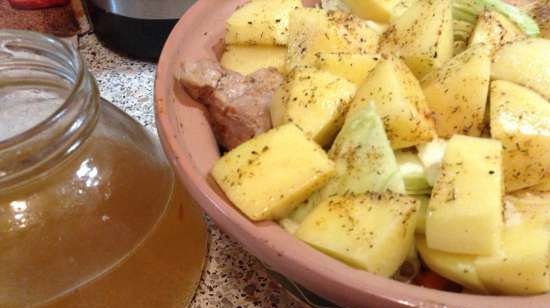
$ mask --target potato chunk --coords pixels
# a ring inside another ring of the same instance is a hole
[[[477,23],[469,40],[469,45],[472,46],[476,44],[483,43],[488,44],[492,51],[494,51],[506,43],[524,39],[526,36],[516,25],[501,14],[492,10],[485,10],[478,18]]]
[[[301,68],[292,72],[285,83],[274,96],[272,103],[271,112],[273,125],[277,126],[288,122],[292,122],[302,129],[306,135],[322,145],[327,145],[332,141],[342,125],[351,100],[356,93],[356,86],[345,79],[329,73],[311,68]]]
[[[387,192],[380,194],[369,194],[345,197],[341,196],[332,197],[323,202],[308,215],[295,233],[298,238],[318,249],[351,265],[379,275],[389,277],[397,270],[407,256],[412,245],[418,205],[417,201],[413,198]]]
[[[286,45],[288,40],[288,28],[289,12],[295,9],[303,6],[301,0],[256,0],[247,3],[235,11],[226,21],[226,30],[225,41],[227,44],[244,45]]]
[[[427,246],[426,239],[422,236],[416,236],[416,246],[421,257],[425,264],[432,270],[442,276],[467,288],[467,289],[483,293],[487,293],[487,291],[480,279],[477,273],[475,265],[476,256],[470,255],[450,253],[432,249]]]
[[[528,295],[546,292],[550,290],[550,281],[547,274],[550,263],[549,247],[550,243],[550,234],[548,227],[550,220],[550,202],[546,194],[534,194],[526,192],[505,196],[504,220],[505,222],[498,250],[493,255],[485,256],[464,255],[444,252],[428,248],[423,238],[417,237],[416,245],[424,261],[431,269],[448,278],[470,289],[484,293],[488,291],[494,294]]]
[[[322,52],[376,53],[378,48],[379,36],[375,31],[370,28],[368,22],[352,15],[346,13],[335,11],[327,11],[319,9],[309,8],[296,9],[290,14],[289,27],[288,52],[287,67],[288,71],[300,66],[314,66],[316,61],[316,53]]]
[[[224,155],[213,167],[212,174],[217,183],[236,207],[252,220],[256,221],[261,220],[283,218],[314,191],[324,185],[334,171],[334,164],[327,156],[323,149],[304,135],[299,128],[292,124],[288,124],[271,130],[240,145]]]
[[[434,125],[430,117],[431,112],[428,108],[421,88],[418,82],[407,67],[401,60],[394,58],[380,59],[376,67],[369,74],[363,85],[359,88],[350,108],[350,112],[363,105],[373,102],[384,123],[387,135],[394,149],[404,148],[430,141],[436,136]]]
[[[427,211],[428,205],[430,200],[429,196],[421,195],[417,195],[419,196],[414,196],[419,202],[420,204],[416,226],[415,231],[416,234],[420,234],[424,235],[425,234],[425,230]]]
[[[455,135],[448,143],[442,166],[441,172],[433,188],[426,219],[426,240],[429,248],[454,253],[482,255],[490,255],[496,252],[500,243],[500,234],[502,230],[502,172],[501,168],[502,160],[501,155],[502,147],[500,142],[496,140]]]
[[[374,54],[348,53],[344,52],[323,52],[317,54],[316,63],[317,68],[334,74],[344,78],[354,83],[355,85],[360,86],[364,81],[369,73],[376,65],[381,56]]]
[[[479,136],[484,126],[484,119],[489,86],[491,61],[490,56],[490,48],[486,45],[474,45],[447,62],[440,68],[431,72],[425,76],[422,82],[422,87],[429,107],[432,112],[437,132],[440,137],[449,138],[456,134]]]
[[[538,227],[525,223],[505,227],[502,237],[502,245],[497,253],[490,256],[478,257],[475,262],[475,266],[478,274],[484,285],[493,293],[523,295],[543,293],[550,291],[550,280],[548,276],[548,271],[550,267],[550,256],[549,252],[550,242],[550,231],[545,227]]]
[[[285,68],[287,48],[279,46],[246,46],[228,45],[220,60],[220,64],[225,68],[242,74],[243,75],[248,75],[253,73],[260,69],[271,67],[276,68],[279,72],[284,73]]]
[[[491,134],[493,138],[501,140],[504,146],[503,158],[505,185],[506,191],[512,191],[531,186],[537,184],[550,176],[550,128],[550,103],[537,93],[519,85],[505,81],[492,81],[491,86],[490,102]]]
[[[382,38],[380,52],[384,54],[399,54],[404,60],[416,77],[420,78],[430,71],[431,69],[440,67],[445,62],[453,56],[453,28],[451,0],[418,0],[401,16],[394,20]]]
[[[353,13],[365,19],[368,19],[383,23],[387,23],[391,21],[392,18],[399,16],[407,10],[414,2],[413,0],[341,0],[350,7]]]
[[[519,223],[526,224],[537,227],[550,227],[550,192],[532,192],[530,188],[528,191],[522,191],[511,194],[505,196],[505,225],[514,225]]]
[[[495,53],[491,69],[491,74],[493,79],[507,80],[527,87],[536,91],[547,99],[550,99],[550,40],[539,38],[530,38],[523,40],[514,42],[507,44],[501,48]]]

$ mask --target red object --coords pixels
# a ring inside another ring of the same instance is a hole
[[[448,290],[452,287],[453,283],[449,280],[443,277],[432,271],[428,270],[420,273],[416,276],[413,282],[418,285],[429,288],[440,290]]]
[[[69,4],[71,0],[7,0],[13,8],[18,9],[30,10],[47,8],[59,6],[64,6]]]

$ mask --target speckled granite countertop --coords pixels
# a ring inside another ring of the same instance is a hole
[[[210,222],[208,222],[210,245],[204,273],[191,307],[305,307],[290,296],[276,282],[272,280],[257,259],[247,253],[237,244]],[[97,80],[102,96],[125,111],[155,133],[153,98],[153,87],[156,64],[128,59],[112,52],[100,45],[93,34],[80,38],[80,50],[88,65],[90,70]]]

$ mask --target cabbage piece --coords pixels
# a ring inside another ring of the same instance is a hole
[[[383,192],[387,190],[397,193],[405,193],[405,186],[395,156],[385,132],[382,120],[371,103],[351,113],[348,113],[345,123],[336,138],[329,152],[330,158],[336,162],[336,174],[325,186],[316,192],[305,202],[297,208],[287,217],[297,223],[301,223],[306,216],[320,203],[325,199],[333,195],[361,194],[367,192]],[[289,223],[284,222],[288,226],[292,227]]]
[[[513,5],[504,2],[500,0],[455,0],[453,3],[453,19],[466,22],[475,25],[478,17],[485,8],[492,9],[505,16],[522,30],[527,36],[538,36],[540,32],[537,22],[521,9]]]
[[[405,190],[408,195],[421,195],[430,194],[431,190],[430,184],[428,183],[426,171],[424,166],[416,154],[409,151],[398,151],[395,153],[400,172],[405,184]]]

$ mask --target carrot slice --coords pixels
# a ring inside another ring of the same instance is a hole
[[[419,273],[413,281],[416,284],[424,287],[429,288],[440,290],[448,290],[453,287],[453,283],[449,280],[445,278],[430,270],[428,270]]]

